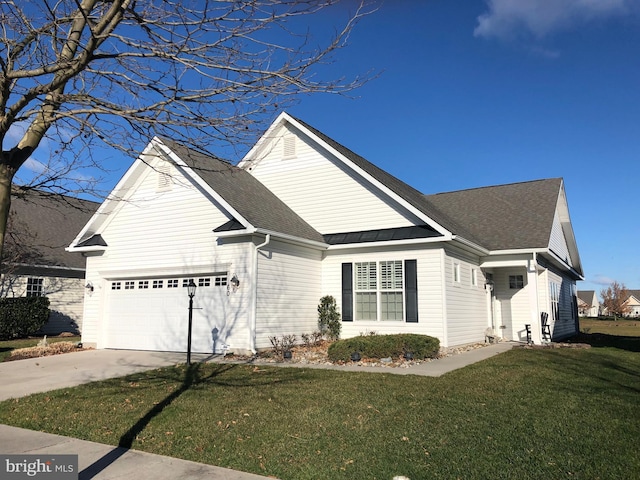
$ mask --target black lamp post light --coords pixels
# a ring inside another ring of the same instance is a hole
[[[191,365],[191,351],[192,329],[193,307],[193,300],[197,287],[193,279],[190,279],[189,283],[187,286],[187,291],[189,298],[189,305],[188,328],[187,353],[187,365]]]

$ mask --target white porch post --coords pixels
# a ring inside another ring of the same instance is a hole
[[[531,339],[534,344],[542,344],[542,339],[540,315],[538,300],[537,264],[534,253],[533,258],[528,261],[527,270],[527,286],[530,309]]]

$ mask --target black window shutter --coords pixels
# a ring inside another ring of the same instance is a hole
[[[417,260],[405,260],[405,287],[406,309],[406,322],[418,322],[418,308],[417,285]]]
[[[352,263],[342,263],[342,321],[349,322],[353,321],[353,292],[352,269]]]

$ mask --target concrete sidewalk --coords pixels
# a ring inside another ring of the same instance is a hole
[[[0,424],[0,454],[35,454],[39,455],[78,454],[79,480],[105,480],[147,478],[158,480],[192,479],[223,480],[258,480],[268,478],[252,474],[173,458],[139,451],[105,445],[88,441],[13,427]]]

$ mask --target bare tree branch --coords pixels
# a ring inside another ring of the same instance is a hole
[[[357,22],[374,10],[369,4],[347,3],[355,9],[345,16],[344,23],[328,35],[326,27],[315,33],[306,19],[334,6],[337,0],[224,0],[204,2],[192,0],[0,0],[0,183],[0,255],[3,241],[13,178],[43,141],[57,146],[54,156],[35,183],[44,186],[61,185],[83,168],[108,169],[106,161],[96,161],[90,154],[99,143],[129,154],[140,151],[155,134],[204,148],[247,145],[276,111],[285,108],[300,95],[320,92],[345,95],[364,83],[371,74],[353,78],[323,78],[317,68],[332,61],[332,55],[345,46]],[[22,135],[16,138],[16,126],[23,126]]]

